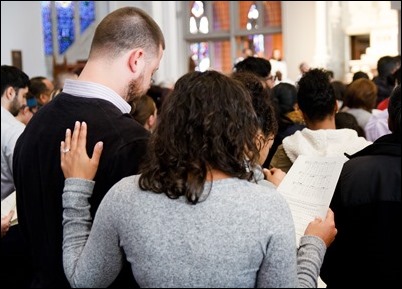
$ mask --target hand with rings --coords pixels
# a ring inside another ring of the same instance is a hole
[[[85,122],[81,123],[77,121],[75,124],[73,134],[70,129],[66,129],[65,140],[61,142],[60,153],[61,151],[61,167],[65,178],[78,178],[92,180],[95,176],[98,168],[99,162],[103,147],[103,142],[98,142],[94,148],[92,158],[88,156],[86,148],[87,134],[87,126]]]
[[[68,148],[64,149],[60,152],[65,153],[67,153],[71,150]]]

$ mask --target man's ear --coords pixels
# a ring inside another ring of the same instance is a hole
[[[140,68],[142,63],[141,63],[144,57],[144,52],[142,48],[138,48],[140,49],[136,49],[132,50],[129,56],[129,66],[132,73],[137,73],[139,68]]]
[[[6,99],[9,101],[12,101],[16,96],[16,92],[14,88],[10,86],[10,87],[7,88],[5,92]]]
[[[50,96],[46,94],[42,93],[41,95],[40,93],[39,99],[42,104],[45,104],[49,102],[50,100]]]

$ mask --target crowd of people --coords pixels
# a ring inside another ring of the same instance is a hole
[[[400,270],[401,123],[400,57],[385,56],[378,61],[378,77],[372,80],[358,74],[351,84],[334,83],[328,70],[300,65],[301,76],[296,85],[280,81],[286,78],[281,57],[276,50],[272,60],[251,56],[238,60],[231,75],[213,71],[192,71],[182,76],[168,92],[152,85],[152,76],[158,69],[165,50],[165,39],[159,26],[147,13],[135,7],[124,7],[111,12],[97,26],[87,63],[78,76],[68,75],[56,87],[45,77],[30,78],[16,67],[5,65],[1,67],[2,132],[1,201],[16,191],[16,211],[2,212],[1,251],[3,262],[13,266],[2,270],[3,283],[10,287],[116,287],[316,287],[320,275],[328,288],[346,285],[397,285]],[[288,205],[277,189],[296,159],[300,156],[347,157],[326,217],[311,220],[299,244],[296,243],[294,222]],[[10,219],[18,211],[18,225],[10,226]]]

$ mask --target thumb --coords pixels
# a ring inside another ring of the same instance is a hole
[[[14,210],[11,210],[6,216],[6,222],[10,222],[14,214]]]
[[[322,221],[323,220],[319,217],[315,217],[315,219],[310,223],[321,223]]]
[[[328,207],[326,218],[326,220],[333,221],[334,219],[334,212],[329,208]]]
[[[269,176],[267,175],[272,175],[271,171],[269,169],[265,168],[263,168],[263,171],[264,175]]]
[[[95,145],[93,153],[91,160],[91,161],[94,165],[98,166],[101,154],[102,154],[103,146],[103,142],[99,142]]]

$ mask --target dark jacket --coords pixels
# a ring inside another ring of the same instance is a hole
[[[66,128],[73,129],[75,121],[85,121],[88,125],[87,151],[91,157],[94,145],[99,141],[104,141],[104,148],[95,180],[96,183],[91,201],[91,213],[93,218],[102,199],[106,193],[116,182],[125,177],[137,173],[139,165],[146,151],[149,134],[144,128],[128,115],[124,114],[111,103],[106,100],[83,98],[62,93],[36,113],[17,142],[15,149],[13,166],[15,183],[17,194],[17,206],[19,223],[24,236],[29,244],[33,260],[34,276],[32,286],[56,288],[70,287],[65,277],[62,262],[62,240],[63,236],[62,217],[62,195],[64,183],[64,178],[60,165],[60,142],[64,139]],[[128,287],[134,280],[130,271],[131,276],[120,280]]]
[[[399,287],[402,283],[400,278],[401,268],[401,136],[392,134],[381,137],[371,145],[351,156],[349,161],[345,163],[330,206],[335,214],[335,222],[338,233],[332,245],[328,248],[321,271],[321,277],[328,287],[345,287],[346,285],[362,287],[368,286]]]

